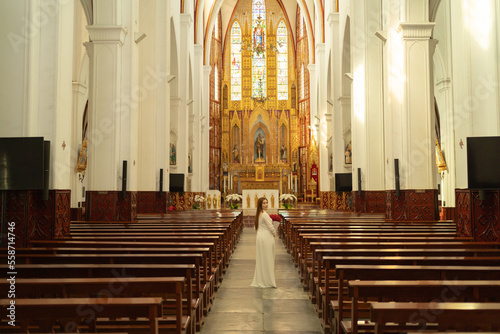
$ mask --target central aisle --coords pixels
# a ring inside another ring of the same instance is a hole
[[[211,310],[206,318],[201,330],[201,334],[258,333],[280,333],[315,334],[323,333],[321,323],[307,294],[303,289],[295,267],[281,240],[276,237],[276,268],[275,272],[277,288],[257,288],[249,287],[252,281],[255,264],[255,247],[256,233],[253,228],[245,227],[231,260],[228,268]]]

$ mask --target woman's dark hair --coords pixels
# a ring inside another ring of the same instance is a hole
[[[258,199],[257,208],[257,210],[255,218],[255,229],[258,230],[259,222],[260,215],[261,215],[263,210],[262,205],[265,199],[266,200],[268,199],[264,197],[262,197]]]

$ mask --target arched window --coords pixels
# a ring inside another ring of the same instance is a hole
[[[299,101],[304,99],[305,97],[305,71],[304,64],[302,64],[301,67],[300,88],[299,90],[300,94]]]
[[[220,85],[219,80],[219,76],[218,69],[217,65],[215,65],[214,72],[214,99],[217,101],[219,101],[219,89]]]
[[[288,64],[287,41],[287,29],[284,21],[282,20],[279,24],[277,30],[277,47],[278,51],[277,56],[277,84],[278,100],[288,100]]]
[[[252,0],[252,42],[253,46],[252,61],[252,96],[259,98],[266,98],[266,25],[265,4],[265,0]]]
[[[231,100],[236,101],[241,101],[241,29],[239,24],[236,20],[232,26],[231,33]]]

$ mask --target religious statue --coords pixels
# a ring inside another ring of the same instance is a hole
[[[256,161],[259,161],[264,158],[264,147],[265,139],[261,132],[260,134],[259,132],[258,136],[255,141],[256,155]]]
[[[214,209],[217,209],[218,208],[217,201],[218,200],[216,195],[214,195],[213,200],[213,205]]]
[[[211,207],[211,196],[209,193],[207,196],[207,208],[210,209]]]
[[[176,165],[176,152],[175,145],[171,143],[170,146],[170,165]]]
[[[275,198],[274,200],[274,195],[272,195],[271,200],[271,208],[274,208],[274,202]]]
[[[250,197],[251,196],[247,195],[247,200],[246,198],[247,204],[247,208],[250,208]]]
[[[238,149],[236,144],[235,143],[233,150],[232,149],[233,157],[233,162],[235,163],[239,163],[239,149]]]
[[[352,164],[352,156],[351,143],[350,141],[346,147],[345,152],[345,164]]]
[[[257,208],[258,201],[258,197],[259,196],[255,195],[255,199],[254,200],[255,204],[255,208]]]
[[[285,145],[283,143],[280,149],[280,151],[281,159],[285,161],[286,163],[287,155],[287,149]]]

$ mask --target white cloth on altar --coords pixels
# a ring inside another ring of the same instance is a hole
[[[256,239],[256,263],[253,281],[252,281],[251,286],[264,288],[271,287],[276,287],[275,274],[274,270],[275,266],[275,241],[276,231],[273,225],[271,217],[264,211],[259,218],[259,224]]]

